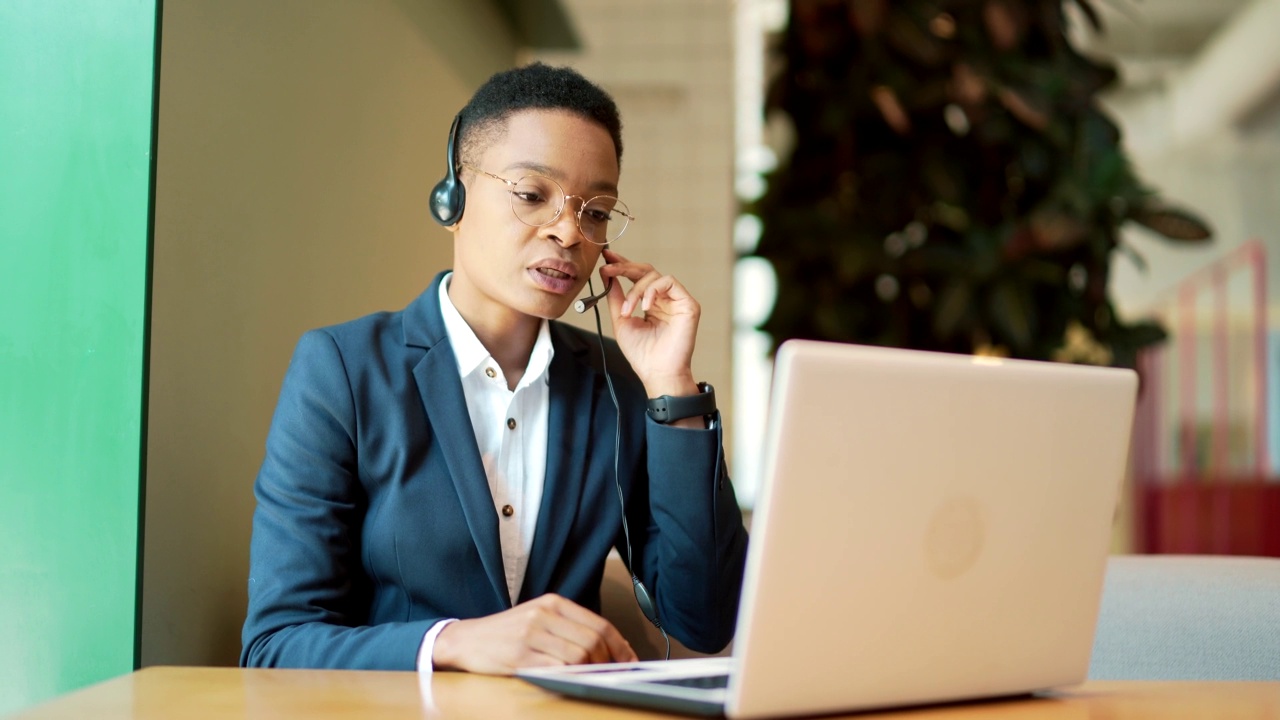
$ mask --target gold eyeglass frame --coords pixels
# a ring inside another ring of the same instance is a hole
[[[477,173],[500,181],[509,186],[509,204],[514,215],[523,223],[532,227],[544,227],[557,221],[571,197],[579,199],[581,203],[578,210],[573,212],[576,224],[583,237],[593,244],[605,247],[619,239],[637,218],[626,211],[615,208],[610,210],[627,218],[627,222],[615,238],[598,243],[583,230],[581,223],[581,216],[587,205],[595,200],[604,198],[611,199],[627,207],[617,196],[599,195],[588,198],[578,195],[567,194],[562,186],[555,179],[536,173],[532,173],[523,176],[516,182],[466,163],[461,163],[461,167],[469,169]],[[560,206],[547,222],[539,224],[533,224],[522,218],[515,208],[514,201],[514,188],[518,186],[520,181],[532,177],[542,178],[552,183],[559,189],[562,199]]]

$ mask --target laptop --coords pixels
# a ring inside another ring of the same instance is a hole
[[[1080,683],[1086,678],[1118,495],[1126,469],[1138,376],[1127,370],[804,341],[788,341],[776,353],[761,489],[754,515],[732,657],[522,670],[519,678],[573,697],[699,715],[762,718],[869,710],[1023,694]]]

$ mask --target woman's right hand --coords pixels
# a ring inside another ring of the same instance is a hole
[[[600,616],[558,595],[547,594],[491,616],[452,622],[441,629],[432,651],[433,667],[438,670],[456,670],[497,675],[511,675],[519,668],[528,667],[634,661],[638,659],[633,649],[612,624]]]

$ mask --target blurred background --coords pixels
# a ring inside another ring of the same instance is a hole
[[[1112,544],[1120,552],[1280,554],[1280,486],[1274,481],[1277,433],[1269,419],[1276,402],[1274,334],[1266,316],[1277,291],[1269,288],[1280,185],[1280,55],[1268,36],[1280,21],[1278,2],[1203,3],[1174,0],[958,1],[764,0],[737,4],[737,137],[735,184],[741,211],[735,221],[735,337],[737,477],[750,494],[757,423],[763,415],[767,350],[783,338],[799,337],[1137,368],[1143,379],[1130,475]]]
[[[1280,554],[1276,336],[1271,323],[1280,211],[1280,0],[170,0],[18,1],[0,4],[0,97],[0,147],[8,156],[0,202],[3,243],[0,434],[5,482],[3,587],[0,713],[144,664],[234,664],[243,617],[253,485],[277,392],[295,342],[306,329],[408,304],[451,259],[450,235],[430,221],[424,197],[442,173],[450,119],[492,72],[534,60],[574,66],[615,95],[627,137],[620,191],[638,219],[617,249],[678,276],[704,305],[694,372],[715,384],[727,420],[731,468],[744,508],[754,504],[773,345],[791,336],[1139,368],[1143,385],[1130,475],[1116,523],[1115,551]]]

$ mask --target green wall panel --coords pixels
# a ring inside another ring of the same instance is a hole
[[[0,0],[0,491],[0,714],[134,669],[139,535],[140,464],[144,374],[156,18],[157,0]]]

